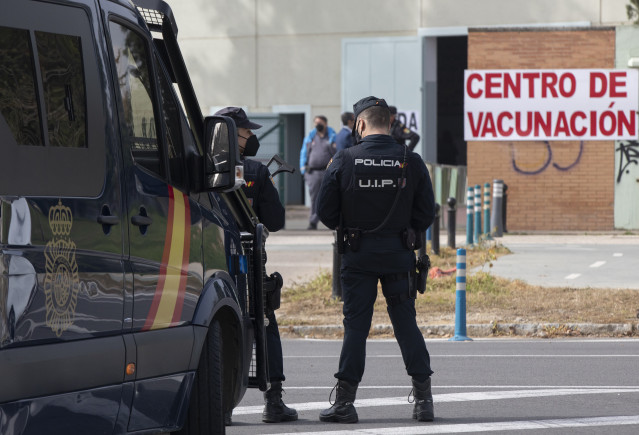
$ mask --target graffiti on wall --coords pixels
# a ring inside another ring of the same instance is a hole
[[[533,167],[526,167],[521,163],[517,163],[515,148],[513,143],[509,143],[511,154],[511,162],[515,172],[525,175],[536,175],[543,172],[552,164],[553,167],[560,171],[567,171],[576,166],[579,162],[583,153],[584,145],[583,141],[580,142],[579,147],[579,153],[573,162],[566,166],[563,166],[553,162],[553,154],[552,147],[549,141],[543,141],[542,144],[545,145],[546,151],[546,157]]]
[[[628,166],[632,164],[639,165],[639,142],[634,140],[632,141],[628,141],[620,142],[619,147],[615,150],[619,152],[619,167],[617,175],[617,183],[619,183],[624,173],[629,174]]]

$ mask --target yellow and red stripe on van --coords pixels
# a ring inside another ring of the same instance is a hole
[[[188,197],[178,190],[169,185],[169,207],[163,255],[158,282],[151,307],[144,326],[141,330],[149,330],[172,326],[178,323],[181,317],[187,280],[190,246],[190,227],[191,221],[189,201]]]

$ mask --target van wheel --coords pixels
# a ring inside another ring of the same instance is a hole
[[[225,435],[223,396],[222,335],[219,320],[212,320],[202,351],[192,390],[187,416],[183,429],[173,434],[186,435]]]

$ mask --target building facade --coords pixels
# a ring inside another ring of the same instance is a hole
[[[304,0],[192,0],[188,2],[169,0],[180,28],[178,37],[205,114],[227,105],[243,106],[250,112],[273,117],[282,128],[280,153],[291,163],[297,164],[302,137],[311,129],[314,115],[324,114],[334,129],[340,129],[339,115],[361,97],[374,94],[397,106],[409,125],[422,136],[417,149],[428,164],[467,168],[467,184],[476,185],[502,178],[508,186],[508,230],[610,230],[616,228],[639,229],[639,147],[636,141],[477,141],[464,141],[464,71],[471,69],[624,69],[639,55],[639,35],[626,14],[627,0],[333,0],[316,1]],[[303,203],[302,179],[293,175],[285,199],[287,203]]]

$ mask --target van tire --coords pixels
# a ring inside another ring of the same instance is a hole
[[[225,435],[223,396],[222,335],[221,326],[218,320],[214,319],[210,325],[200,358],[193,385],[189,407],[184,426],[180,431],[173,433],[180,435]]]

